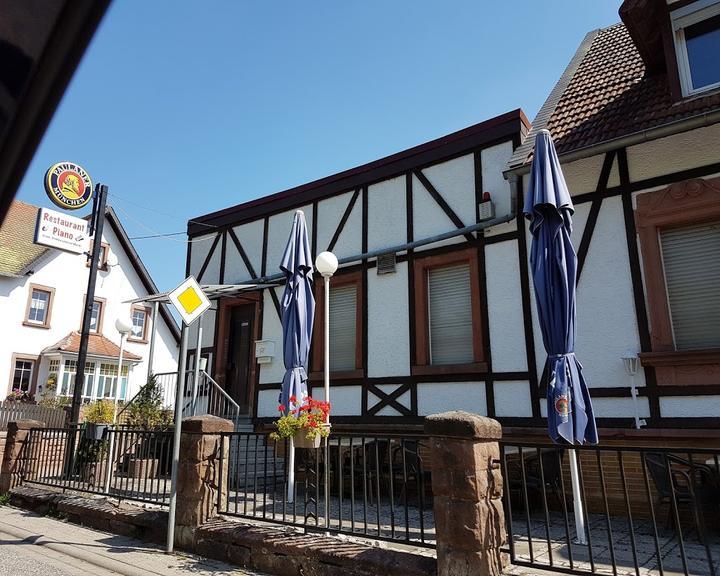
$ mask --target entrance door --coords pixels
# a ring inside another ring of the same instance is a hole
[[[233,306],[230,310],[229,332],[225,381],[225,388],[229,395],[239,404],[241,413],[245,414],[249,413],[250,405],[251,378],[252,374],[251,365],[253,358],[252,352],[255,315],[255,304]]]

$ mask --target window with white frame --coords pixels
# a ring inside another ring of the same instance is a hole
[[[130,338],[134,340],[146,340],[146,332],[148,313],[145,308],[137,307],[132,308],[132,314],[131,318],[132,322],[132,328]]]
[[[103,304],[99,301],[94,301],[93,305],[90,322],[90,332],[95,333],[101,332],[101,327],[100,327],[102,315],[102,308]]]
[[[714,222],[661,230],[660,240],[668,301],[670,312],[675,349],[682,350],[720,348],[720,256],[720,222]]]
[[[77,368],[77,361],[73,360],[64,360],[62,380],[60,384],[58,395],[63,396],[72,396],[74,391]],[[86,362],[85,367],[85,380],[82,395],[83,399],[90,399],[93,395],[93,391],[95,371],[95,363],[91,362]]]
[[[118,370],[117,364],[111,364],[101,363],[98,379],[97,398],[103,398],[114,399],[116,393]],[[123,366],[122,369],[120,383],[120,389],[118,397],[121,400],[126,400],[127,384],[129,371],[127,366]]]
[[[15,362],[12,384],[12,390],[26,393],[30,392],[34,367],[35,367],[35,362],[27,359],[17,359]]]
[[[37,288],[33,288],[31,294],[31,298],[27,318],[28,323],[44,326],[48,324],[50,306],[51,292],[49,291]]]
[[[672,12],[672,22],[679,76],[684,96],[689,96],[708,90],[720,87],[720,27],[720,0],[699,0]]]
[[[60,364],[60,360],[58,359],[52,359],[49,361],[48,368],[48,375],[53,374],[57,375],[59,371]]]

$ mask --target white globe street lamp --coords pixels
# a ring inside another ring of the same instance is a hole
[[[330,297],[330,279],[336,271],[338,267],[338,261],[336,256],[327,250],[318,255],[315,262],[315,266],[317,270],[324,278],[324,398],[325,402],[329,402],[329,379],[330,365],[329,344],[330,324],[329,319]],[[326,424],[329,423],[329,413],[326,418]]]
[[[115,327],[120,335],[120,348],[118,364],[118,377],[117,375],[114,403],[114,411],[113,424],[116,424],[118,399],[122,372],[122,364],[125,339],[132,330],[132,323],[118,317],[115,322]]]
[[[132,323],[118,317],[115,322],[115,327],[120,335],[120,347],[118,365],[118,373],[115,385],[113,423],[113,429],[110,430],[110,440],[107,461],[107,471],[105,481],[105,492],[109,494],[112,472],[115,432],[114,427],[116,424],[118,408],[118,397],[121,383],[122,373],[122,362],[125,337],[132,331]]]
[[[330,279],[336,271],[338,267],[338,259],[334,254],[328,251],[324,251],[318,255],[315,262],[315,266],[317,270],[324,278],[324,401],[329,404],[330,392],[330,357],[329,352],[330,330],[330,316],[329,312],[330,304]],[[324,485],[325,495],[325,525],[329,527],[329,476],[326,472]],[[329,438],[325,437],[325,462],[329,462]],[[325,425],[329,426],[329,410],[326,415]]]

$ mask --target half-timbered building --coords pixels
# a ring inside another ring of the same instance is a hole
[[[623,22],[588,34],[537,116],[525,142],[515,152],[505,172],[518,194],[527,186],[535,132],[542,129],[551,131],[575,206],[573,240],[579,255],[577,354],[585,368],[601,425],[627,429],[636,411],[647,422],[639,437],[693,437],[717,443],[720,420],[720,89],[720,1],[626,0],[619,11]],[[624,369],[621,357],[639,355],[639,370],[634,379],[639,395],[634,401],[631,377]],[[542,349],[532,304],[531,308],[536,359],[542,394]]]
[[[332,420],[336,426],[358,424],[366,426],[420,425],[424,415],[456,407],[520,422],[532,422],[538,384],[529,377],[528,366],[535,362],[530,332],[526,338],[524,310],[528,305],[525,252],[514,239],[524,235],[524,226],[514,218],[515,204],[502,172],[514,149],[519,145],[530,124],[519,109],[461,131],[374,162],[299,187],[193,219],[189,222],[188,270],[204,284],[261,283],[279,272],[279,263],[290,232],[294,212],[301,208],[306,215],[313,255],[330,249],[342,262],[331,282],[330,303]],[[282,286],[220,299],[203,324],[203,354],[209,357],[214,377],[232,395],[246,413],[262,421],[277,415],[279,386],[284,373],[279,302]],[[322,278],[316,274],[317,306],[310,372],[310,391],[322,395]],[[483,221],[483,198],[491,197],[496,217]],[[491,238],[487,238],[487,222],[511,220]],[[260,364],[255,360],[255,343],[259,341],[265,352]],[[195,341],[190,334],[191,355]]]
[[[327,178],[191,220],[187,270],[206,284],[261,283],[276,275],[295,209],[305,211],[314,255],[330,249],[342,262],[331,282],[331,416],[335,426],[363,425],[363,429],[419,426],[426,414],[459,408],[497,418],[511,434],[544,434],[544,352],[528,270],[529,233],[520,211],[537,129],[552,132],[575,204],[573,239],[579,258],[577,355],[584,367],[603,438],[639,435],[654,439],[686,433],[705,442],[720,422],[720,103],[718,67],[706,70],[693,40],[700,34],[717,34],[720,3],[707,1],[666,3],[662,0],[625,2],[620,14],[625,22],[588,34],[531,126],[519,109],[440,139]],[[202,347],[215,377],[259,425],[275,416],[283,371],[279,301],[282,285],[220,300],[204,322]],[[318,276],[316,325],[310,372],[311,390],[322,394],[322,282]],[[639,369],[633,375],[624,359],[639,357]],[[254,344],[259,341],[264,353],[256,359]],[[486,212],[488,195],[495,213]],[[641,418],[643,430],[633,430]]]

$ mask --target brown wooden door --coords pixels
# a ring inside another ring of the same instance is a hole
[[[255,308],[253,304],[234,306],[230,309],[228,340],[228,347],[226,356],[225,387],[229,395],[239,404],[241,413],[246,414],[250,412],[250,397],[252,385],[251,379],[253,371],[251,365],[254,357],[253,353],[255,326]]]

